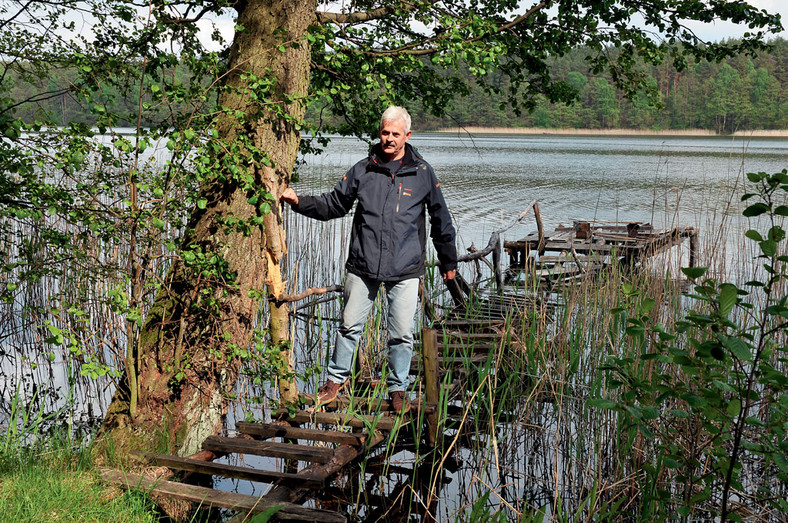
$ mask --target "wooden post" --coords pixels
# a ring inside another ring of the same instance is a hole
[[[539,242],[537,248],[538,253],[540,256],[544,254],[546,244],[545,239],[541,213],[539,208],[538,203],[534,202],[533,207],[534,216],[536,221],[538,234],[538,240]]]
[[[698,230],[693,230],[690,236],[689,241],[689,257],[690,255],[689,263],[689,267],[691,268],[695,267],[696,261],[697,252],[698,244]]]
[[[438,352],[438,344],[437,329],[422,329],[422,359],[424,371],[425,389],[425,398],[426,402],[437,404],[439,403],[439,378],[438,371],[439,367]],[[428,426],[428,442],[430,446],[435,446],[437,439],[439,423],[439,415],[437,407],[432,413],[427,414],[426,419]]]

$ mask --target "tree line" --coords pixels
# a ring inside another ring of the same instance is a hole
[[[584,57],[589,54],[581,49],[552,60],[552,66],[577,94],[574,103],[552,103],[544,96],[538,97],[534,110],[517,114],[498,94],[474,87],[469,95],[453,100],[444,118],[434,118],[422,111],[416,120],[429,129],[458,126],[565,128],[600,129],[621,128],[663,130],[706,129],[721,134],[753,129],[788,129],[788,40],[776,38],[770,42],[773,48],[772,53],[762,53],[755,57],[739,55],[719,61],[689,60],[685,69],[679,70],[669,62],[644,67],[644,88],[629,99],[621,89],[616,88],[609,72],[594,74]]]
[[[416,100],[413,107],[415,128],[425,130],[461,126],[602,129],[620,128],[662,130],[706,129],[721,134],[753,129],[788,129],[788,45],[788,40],[776,38],[770,41],[773,51],[753,57],[739,55],[719,61],[689,60],[685,69],[679,70],[670,62],[644,66],[644,88],[631,97],[615,85],[608,70],[596,75],[587,61],[588,51],[581,48],[564,56],[551,59],[551,66],[575,94],[574,102],[551,102],[543,95],[538,96],[531,111],[519,111],[507,102],[504,94],[481,86],[474,78],[478,72],[464,71],[465,80],[470,87],[467,95],[457,95],[449,103],[443,116],[435,116]],[[67,73],[50,79],[44,90],[48,95],[35,103],[21,106],[17,115],[29,124],[40,118],[60,126],[76,122],[92,125],[96,122],[93,110],[68,90],[72,80]],[[102,99],[109,113],[117,115],[116,126],[135,126],[140,95],[138,84],[125,93],[105,87]],[[309,106],[307,120],[338,124],[343,116],[323,112],[324,100],[316,99]],[[18,78],[9,77],[11,99],[26,99],[30,93],[30,86]],[[190,79],[181,67],[170,80],[175,84],[189,83]],[[505,90],[507,82],[502,73],[492,72],[492,82]],[[175,104],[187,107],[189,100],[176,100]]]

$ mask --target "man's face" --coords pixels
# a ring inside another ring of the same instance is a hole
[[[411,131],[405,132],[405,122],[402,120],[388,121],[383,122],[383,126],[380,131],[380,142],[383,153],[388,161],[398,160],[404,156],[404,147],[411,135]]]

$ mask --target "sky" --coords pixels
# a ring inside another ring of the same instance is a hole
[[[739,25],[728,22],[720,22],[713,24],[702,24],[698,23],[690,25],[698,35],[706,41],[719,41],[728,38],[734,38],[744,36],[742,35],[750,29],[745,25]],[[788,28],[788,0],[749,0],[750,4],[760,9],[764,9],[768,12],[774,14],[780,14],[782,23],[784,27]],[[788,31],[784,31],[777,36],[788,39]]]
[[[718,22],[711,24],[703,24],[697,23],[687,24],[705,41],[718,41],[730,38],[739,38],[750,29],[746,26],[734,24],[729,22]],[[760,9],[766,9],[769,13],[781,14],[783,26],[788,27],[788,0],[749,0],[750,4]],[[224,37],[229,43],[232,39],[232,33],[234,26],[233,20],[228,18],[219,19],[214,21],[220,29]],[[202,21],[201,25],[206,35],[212,30],[208,21]],[[778,35],[788,40],[788,29]]]

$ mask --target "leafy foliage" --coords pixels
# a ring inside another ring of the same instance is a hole
[[[82,365],[89,376],[115,376],[122,367],[129,391],[139,389],[134,380],[142,364],[154,361],[167,376],[167,392],[175,394],[189,372],[196,381],[247,353],[257,340],[228,340],[220,314],[227,312],[228,297],[257,299],[265,291],[238,283],[248,270],[230,267],[227,240],[261,233],[263,223],[276,211],[275,189],[255,175],[273,168],[282,185],[290,178],[292,157],[274,160],[275,143],[265,148],[259,135],[280,136],[333,131],[361,136],[373,135],[381,109],[391,103],[420,106],[433,115],[443,115],[449,101],[470,91],[465,73],[516,111],[534,109],[540,96],[552,102],[573,100],[578,93],[550,61],[583,45],[592,75],[608,70],[610,86],[599,80],[589,84],[609,108],[612,84],[633,97],[646,84],[643,66],[670,60],[679,71],[685,67],[685,54],[712,61],[765,49],[764,35],[781,27],[778,19],[743,2],[649,0],[639,4],[565,0],[527,4],[503,0],[485,2],[367,1],[335,3],[333,11],[315,12],[305,34],[289,34],[277,24],[262,25],[265,35],[252,34],[243,17],[276,2],[211,1],[132,3],[127,0],[56,1],[52,2],[7,2],[0,6],[0,39],[4,52],[0,75],[0,290],[7,337],[36,333],[28,343],[39,350],[44,337],[68,364]],[[753,31],[738,42],[703,43],[684,26],[689,20],[747,22]],[[311,51],[311,70],[279,72],[251,67],[252,57],[307,48]],[[306,100],[345,119],[333,125],[308,125],[295,115]],[[211,20],[235,20],[234,45],[225,43]],[[164,345],[176,347],[172,359],[140,354],[141,345],[161,350]],[[78,105],[79,113],[69,111],[68,103],[49,111],[41,102],[52,97]],[[261,39],[270,36],[271,48],[241,49],[241,42]],[[230,193],[243,195],[240,207],[218,207]],[[250,53],[250,61],[228,71],[241,51]],[[285,92],[282,86],[291,80],[304,92]],[[265,354],[279,354],[286,348],[278,344]],[[205,25],[212,28],[208,39],[199,33]],[[272,330],[249,328],[261,337]],[[204,217],[210,226],[197,231]],[[245,327],[259,319],[245,317]]]
[[[626,321],[626,333],[633,347],[632,355],[609,358],[607,383],[608,395],[589,400],[589,406],[616,411],[626,428],[622,436],[625,450],[638,448],[637,468],[644,486],[641,503],[644,513],[662,520],[693,517],[702,512],[717,514],[722,521],[740,521],[743,515],[732,508],[734,492],[753,491],[760,510],[783,513],[788,509],[784,495],[788,480],[786,428],[788,424],[788,378],[783,371],[788,360],[788,310],[785,284],[788,277],[788,260],[783,223],[785,194],[788,190],[788,171],[774,174],[750,173],[747,178],[755,185],[755,192],[744,194],[743,201],[758,199],[744,210],[745,217],[761,217],[761,231],[750,229],[745,235],[757,244],[763,275],[740,287],[708,277],[704,268],[683,269],[686,276],[695,282],[691,306],[682,320],[669,329],[654,322],[651,316],[655,303],[632,288],[625,289],[628,303],[613,312]],[[755,478],[744,473],[745,463],[760,462]]]

